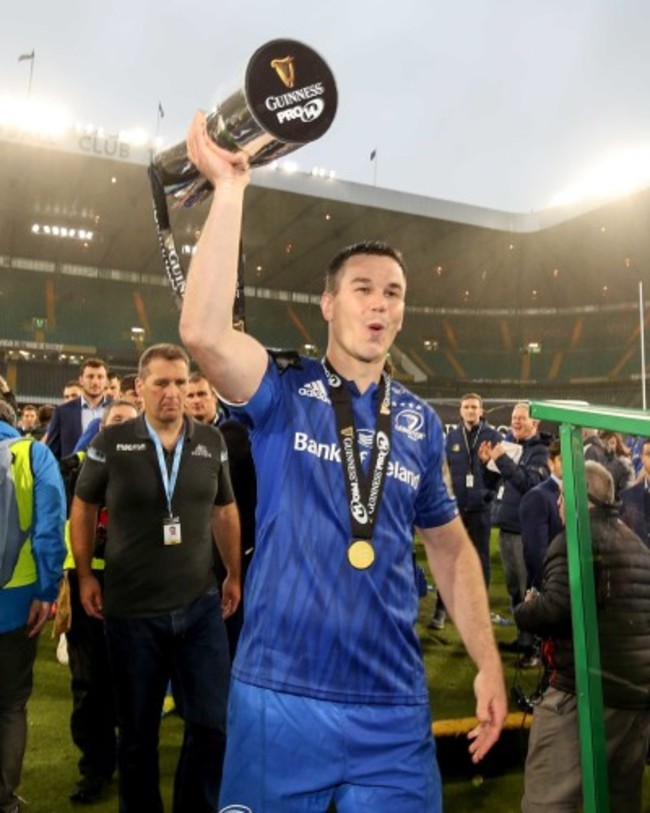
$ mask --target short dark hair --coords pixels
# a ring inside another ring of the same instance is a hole
[[[325,292],[335,293],[338,288],[338,281],[340,272],[345,263],[351,258],[360,255],[382,256],[390,258],[397,262],[406,277],[406,266],[400,253],[386,242],[369,240],[355,243],[344,248],[333,257],[326,271],[325,280]]]
[[[54,405],[50,404],[44,404],[39,407],[38,412],[38,419],[40,424],[43,425],[47,424],[50,420],[55,409]]]
[[[108,374],[108,367],[107,363],[103,360],[94,356],[83,361],[80,366],[80,374],[81,376],[87,367],[96,368],[103,367]]]
[[[109,371],[107,374],[107,378],[110,380],[115,379],[121,380],[121,377],[119,373],[113,371]]]
[[[28,410],[32,411],[37,412],[37,407],[33,404],[26,404],[22,407],[21,412],[21,414]]]
[[[550,459],[554,459],[561,455],[561,444],[559,440],[553,440],[548,447],[548,453]]]
[[[69,387],[74,387],[81,388],[81,386],[78,380],[79,379],[71,379],[64,384],[64,389],[68,388]]]
[[[189,376],[188,383],[193,384],[204,380],[210,383],[208,378],[203,372],[199,371],[195,371]]]
[[[136,390],[136,385],[137,373],[129,374],[122,377],[121,382],[121,390],[123,393],[132,390]]]
[[[148,371],[148,367],[152,360],[156,358],[161,358],[168,361],[175,361],[179,360],[186,363],[189,372],[190,361],[189,357],[184,349],[178,345],[170,343],[163,343],[154,345],[144,351],[139,361],[138,372],[138,376],[142,379],[146,378]]]

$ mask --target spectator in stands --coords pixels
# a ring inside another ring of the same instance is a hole
[[[229,679],[229,652],[222,616],[234,613],[240,599],[239,523],[228,474],[227,454],[222,435],[213,427],[201,425],[184,416],[183,409],[190,363],[182,348],[172,345],[153,345],[141,357],[138,388],[146,409],[137,419],[104,429],[92,442],[78,480],[71,513],[72,543],[82,604],[92,618],[103,618],[117,701],[119,728],[120,813],[162,813],[157,749],[161,709],[170,676],[177,708],[186,725],[175,781],[174,804],[175,811],[213,811],[217,810],[225,732],[225,711]],[[103,590],[91,569],[97,505],[105,505],[109,516]],[[229,574],[220,597],[215,575],[213,533]]]
[[[479,555],[486,587],[490,584],[490,555],[489,546],[491,529],[490,514],[493,493],[483,482],[483,466],[478,455],[478,446],[485,440],[496,443],[502,439],[498,431],[483,419],[483,404],[481,396],[475,393],[467,393],[461,397],[459,410],[461,419],[460,423],[448,432],[446,440],[446,453],[454,493],[457,500],[461,519]],[[433,616],[427,626],[432,629],[444,629],[446,613],[441,597],[438,593]]]
[[[86,614],[80,600],[79,583],[69,542],[69,528],[66,538],[68,552],[64,565],[69,587],[71,610],[71,622],[67,636],[73,707],[70,722],[70,728],[73,741],[82,754],[78,764],[81,778],[70,797],[72,802],[90,804],[101,799],[116,767],[116,717],[113,688],[102,621]],[[102,588],[107,524],[106,510],[102,509],[98,512],[94,550],[91,565],[93,575]],[[135,406],[121,399],[109,403],[101,421],[102,427],[115,425],[136,418],[137,412]],[[66,490],[71,500],[87,446],[83,450],[62,461],[61,468],[65,472]]]
[[[42,439],[46,431],[39,425],[38,411],[35,405],[31,404],[26,404],[21,411],[21,415],[19,429],[24,436],[28,436],[38,440]]]
[[[17,813],[22,806],[16,792],[19,785],[27,734],[26,705],[32,690],[34,661],[36,656],[38,635],[49,617],[52,604],[56,597],[64,559],[63,527],[65,516],[65,498],[57,462],[46,445],[22,438],[15,428],[15,413],[8,403],[0,399],[0,440],[13,440],[11,452],[20,527],[31,531],[24,543],[9,579],[0,589],[0,810],[4,813]]]
[[[609,781],[609,809],[614,813],[641,813],[642,783],[650,735],[650,552],[637,536],[618,519],[612,477],[605,467],[593,461],[586,461],[585,469],[594,564]],[[550,545],[545,563],[541,592],[530,591],[514,612],[519,628],[544,638],[543,655],[551,672],[548,686],[534,712],[525,771],[525,790],[522,806],[524,813],[582,810],[581,767],[566,533],[561,533]]]
[[[641,449],[641,458],[643,466],[641,480],[635,485],[622,492],[622,507],[621,516],[623,520],[642,540],[650,549],[650,438],[644,438]]]
[[[522,402],[514,406],[511,419],[511,438],[516,446],[506,447],[502,441],[494,444],[484,440],[479,447],[479,457],[486,466],[484,480],[488,487],[496,488],[495,507],[493,523],[499,530],[499,545],[506,584],[512,609],[522,601],[527,588],[527,574],[521,533],[520,506],[523,495],[549,476],[548,459],[548,450],[538,434],[538,421],[531,417],[528,403]],[[501,645],[502,649],[521,650],[524,658],[532,654],[532,640],[527,636],[520,636],[517,641]]]
[[[77,398],[83,394],[83,389],[80,384],[78,380],[70,380],[64,385],[63,394],[63,401],[67,402],[76,398]]]
[[[76,443],[93,419],[102,417],[105,407],[110,400],[106,393],[107,364],[99,358],[88,358],[81,364],[79,383],[82,389],[81,395],[57,407],[49,424],[46,442],[57,458],[61,459],[73,453]]]
[[[121,398],[121,380],[119,375],[114,372],[109,372],[107,378],[106,394],[114,400],[117,400]]]

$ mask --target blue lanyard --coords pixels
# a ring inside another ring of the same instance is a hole
[[[169,517],[173,517],[172,506],[172,499],[175,488],[179,470],[185,432],[185,427],[176,444],[174,452],[171,474],[168,473],[162,442],[145,417],[145,422],[149,435],[153,442],[156,449],[157,457],[168,507]]]

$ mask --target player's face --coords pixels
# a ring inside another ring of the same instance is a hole
[[[188,368],[186,363],[181,359],[171,361],[163,358],[153,358],[149,364],[147,374],[144,379],[138,378],[137,383],[138,395],[143,400],[146,417],[162,424],[173,423],[182,417],[183,413],[188,382]]]
[[[105,367],[93,367],[89,366],[85,368],[80,376],[79,381],[84,395],[89,398],[97,398],[105,393],[107,381],[107,373]]]
[[[329,326],[328,352],[334,360],[341,357],[369,363],[383,362],[403,322],[405,290],[405,278],[400,265],[390,257],[361,254],[351,257],[339,272],[338,288],[335,293],[325,292],[320,303],[323,315]]]
[[[200,422],[208,422],[213,420],[216,414],[216,398],[210,386],[206,380],[202,379],[201,380],[189,383],[187,390],[185,407],[188,414],[196,420]]]
[[[460,415],[465,425],[470,428],[479,423],[482,415],[482,408],[480,402],[476,399],[465,399],[460,406]]]

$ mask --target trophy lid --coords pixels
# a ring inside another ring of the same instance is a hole
[[[338,97],[335,79],[329,67],[318,53],[303,43],[287,39],[277,39],[264,44],[253,54],[247,66],[244,87],[247,102],[250,112],[261,127],[276,139],[286,143],[305,144],[320,138],[329,128],[336,114]]]

